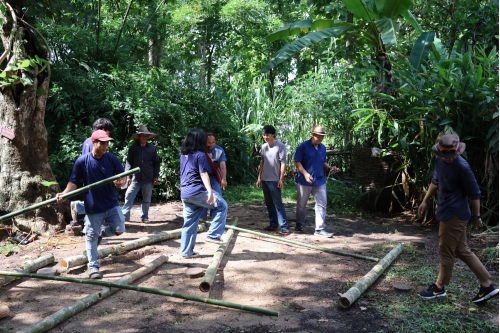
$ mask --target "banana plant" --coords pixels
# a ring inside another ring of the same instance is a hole
[[[386,54],[386,49],[397,44],[397,33],[399,26],[397,19],[401,16],[418,31],[423,32],[418,23],[409,10],[414,0],[343,0],[346,9],[354,15],[353,23],[329,19],[305,20],[286,25],[270,34],[265,38],[270,42],[302,33],[309,33],[282,47],[262,69],[262,73],[266,73],[301,50],[328,38],[338,37],[344,34],[351,34],[357,41],[366,43],[374,49],[380,70],[391,70],[390,61]],[[427,54],[429,46],[425,44],[419,44],[420,54],[417,49],[415,54],[423,56]]]

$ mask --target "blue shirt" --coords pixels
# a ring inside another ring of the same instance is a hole
[[[461,221],[470,220],[471,214],[468,200],[472,200],[479,199],[481,194],[479,187],[472,171],[467,161],[463,157],[459,156],[451,163],[447,163],[440,157],[436,157],[436,163],[433,177],[431,182],[438,187],[438,206],[436,216],[437,220],[448,220],[456,214]]]
[[[92,152],[93,147],[91,137],[90,137],[86,139],[82,145],[82,155],[84,155],[88,153]]]
[[[220,162],[225,162],[226,160],[224,149],[217,145],[214,145],[214,147],[211,152],[208,152],[208,154],[211,158],[212,161],[215,167],[216,166],[218,169],[220,166]],[[212,174],[211,170],[210,169],[209,174]]]
[[[201,173],[207,172],[211,169],[206,156],[204,152],[197,151],[187,155],[181,155],[180,160],[180,169],[181,177],[180,181],[181,185],[181,198],[183,199],[188,198],[207,191],[201,178]]]
[[[294,162],[300,162],[304,168],[314,179],[312,184],[307,182],[304,177],[302,173],[298,172],[297,175],[296,180],[299,185],[310,186],[320,186],[326,184],[326,179],[324,173],[324,164],[326,161],[326,148],[321,142],[317,148],[313,146],[311,139],[303,142],[298,146],[294,156]]]
[[[78,186],[82,184],[89,185],[94,183],[124,172],[124,169],[120,161],[116,156],[106,152],[100,159],[96,159],[90,154],[86,154],[79,157],[75,162],[70,180],[70,182]],[[117,191],[113,183],[111,182],[92,189],[86,192],[84,201],[86,213],[90,214],[103,213],[119,205]]]

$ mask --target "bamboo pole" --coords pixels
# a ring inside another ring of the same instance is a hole
[[[177,229],[167,232],[161,232],[156,234],[133,240],[122,243],[115,246],[111,246],[98,251],[98,258],[103,258],[113,254],[118,254],[148,245],[174,238],[180,237],[182,229]],[[72,256],[61,260],[60,263],[62,267],[68,269],[88,263],[88,259],[85,250],[83,255]],[[198,227],[198,232],[203,232],[207,230],[206,226],[201,223]]]
[[[252,312],[258,313],[271,316],[277,316],[280,314],[275,311],[234,303],[192,295],[179,293],[171,291],[137,286],[133,285],[124,285],[116,283],[99,280],[73,278],[26,273],[7,271],[0,271],[0,275],[23,277],[38,278],[36,279],[51,280],[78,283],[105,286],[111,288],[125,289],[171,297],[185,299],[197,302],[205,303]]]
[[[54,262],[54,256],[51,254],[47,254],[43,256],[38,258],[33,261],[26,262],[20,269],[16,269],[17,271],[27,273],[35,272],[36,271],[40,268],[45,267],[45,266]],[[4,276],[0,274],[0,285],[4,285],[9,283],[17,279],[18,279],[18,277],[10,276]]]
[[[116,175],[94,183],[80,188],[60,196],[63,199],[71,197],[94,188],[108,183],[128,175],[140,172],[140,168],[138,167],[122,173]],[[41,202],[8,214],[0,216],[0,222],[11,218],[28,212],[32,210],[46,206],[57,201],[57,198],[52,198]]]
[[[213,282],[217,271],[228,246],[234,234],[234,230],[228,230],[225,237],[226,241],[224,245],[220,245],[218,249],[214,255],[213,259],[209,266],[208,266],[203,279],[198,288],[203,292],[208,292],[211,288]],[[238,218],[236,217],[231,225],[237,226]]]
[[[58,311],[46,317],[40,321],[27,327],[17,333],[26,333],[45,332],[71,317],[95,304],[121,290],[117,288],[110,288],[106,287],[99,292],[93,293]],[[123,285],[127,285],[153,271],[164,263],[168,261],[168,257],[161,255],[144,267],[138,269],[133,272],[118,279],[115,283]]]
[[[288,243],[305,247],[325,252],[346,256],[348,256],[371,261],[378,262],[379,258],[370,257],[361,255],[355,253],[342,251],[324,247],[321,247],[305,243],[297,241],[291,240],[281,237],[274,236],[237,227],[228,225],[226,225],[225,228],[239,231],[256,235],[263,237],[272,239],[287,243]],[[206,223],[211,223],[207,221]]]
[[[400,242],[369,272],[359,281],[345,293],[341,295],[341,297],[339,300],[339,305],[344,308],[350,307],[361,295],[365,291],[377,280],[380,276],[392,263],[399,255],[402,251],[404,247]]]

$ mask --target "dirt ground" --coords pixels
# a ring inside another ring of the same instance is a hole
[[[235,232],[209,292],[201,292],[198,287],[203,277],[191,278],[184,275],[187,268],[206,269],[219,245],[204,241],[204,234],[198,234],[195,250],[200,252],[199,258],[181,259],[179,252],[179,239],[173,239],[100,260],[104,281],[113,281],[147,264],[162,254],[168,256],[169,261],[134,283],[141,286],[161,289],[271,310],[280,312],[278,317],[269,316],[182,299],[126,290],[122,290],[70,318],[53,328],[52,332],[294,332],[384,332],[388,321],[370,307],[370,300],[361,299],[346,310],[338,305],[339,293],[345,291],[346,281],[356,282],[374,267],[374,262],[314,250],[242,232]],[[327,217],[327,229],[336,235],[331,239],[314,236],[314,211],[311,203],[308,212],[308,222],[303,232],[293,232],[286,238],[329,248],[373,256],[372,249],[376,246],[391,241],[408,243],[413,240],[424,240],[429,253],[436,253],[428,258],[429,262],[438,265],[437,248],[437,226],[424,227],[411,222],[410,217],[400,215],[390,218],[349,218]],[[0,320],[0,332],[13,332],[24,328],[92,293],[101,291],[103,287],[99,286],[33,279],[20,279],[0,287],[0,303],[8,305],[11,311],[9,316]],[[55,257],[54,266],[62,277],[87,278],[86,265],[66,271],[59,263],[61,259],[80,254],[85,249],[84,237],[74,237],[67,232],[51,239],[41,238],[34,244],[45,247],[43,251],[24,251],[0,258],[0,270],[12,270],[24,262],[51,252]],[[149,224],[140,223],[140,212],[137,205],[132,209],[131,222],[127,223],[127,232],[119,237],[107,238],[109,244],[101,245],[99,249],[160,232],[182,228],[183,220],[175,215],[182,212],[182,204],[177,202],[151,206]],[[238,216],[238,227],[261,232],[268,223],[264,205],[256,204],[230,205],[228,225]],[[370,288],[387,293],[397,293],[383,276]],[[292,227],[295,223],[295,205],[287,204],[287,215]],[[423,286],[411,286],[413,296]],[[498,272],[493,272],[495,281],[498,281]],[[493,319],[498,324],[498,315]]]

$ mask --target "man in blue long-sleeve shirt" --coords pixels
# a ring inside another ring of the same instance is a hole
[[[141,221],[145,223],[149,223],[149,218],[148,214],[152,195],[153,186],[158,184],[158,180],[160,168],[160,160],[155,145],[146,142],[157,135],[148,131],[147,126],[141,126],[138,131],[132,137],[135,141],[133,145],[129,148],[126,161],[125,171],[134,168],[139,167],[140,171],[129,178],[128,182],[129,186],[125,195],[125,202],[122,208],[122,212],[126,221],[130,221],[130,211],[137,193],[142,190],[142,207]]]
[[[471,211],[469,201],[472,208],[472,219],[476,228],[484,226],[480,216],[480,190],[473,173],[468,163],[461,155],[465,149],[465,144],[459,141],[458,135],[448,134],[442,136],[437,144],[432,147],[433,152],[437,155],[434,174],[427,193],[418,209],[418,215],[422,217],[427,209],[427,199],[438,193],[438,206],[435,219],[440,220],[439,233],[439,251],[441,262],[438,277],[435,283],[419,293],[420,298],[431,299],[446,296],[445,287],[450,282],[456,257],[462,260],[471,269],[478,279],[481,285],[478,294],[471,300],[477,304],[498,295],[499,289],[491,283],[491,276],[485,267],[467,245],[466,228],[468,222],[471,217]]]

